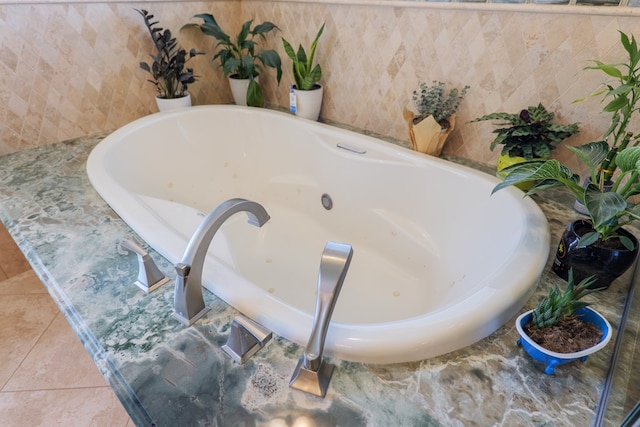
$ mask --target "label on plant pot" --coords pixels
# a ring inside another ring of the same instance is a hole
[[[296,96],[294,91],[294,87],[292,83],[290,86],[290,112],[293,114],[295,114],[297,110],[296,100]]]

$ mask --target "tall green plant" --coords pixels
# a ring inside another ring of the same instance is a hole
[[[157,53],[151,55],[152,61],[151,66],[145,62],[140,62],[140,68],[148,72],[152,75],[153,79],[148,81],[154,84],[160,97],[165,99],[178,98],[184,96],[188,85],[195,82],[196,78],[192,68],[187,68],[185,64],[189,59],[205,53],[191,48],[188,54],[185,49],[179,48],[177,40],[172,36],[171,31],[157,26],[158,21],[153,21],[154,16],[145,10],[135,9],[142,17],[154,43]]]
[[[312,90],[316,84],[322,77],[322,72],[319,63],[313,66],[313,62],[318,41],[326,25],[324,23],[320,28],[310,47],[308,56],[301,44],[300,44],[296,53],[291,45],[286,39],[282,38],[283,45],[286,53],[293,62],[292,68],[292,72],[294,79],[296,88],[300,90]]]
[[[600,70],[613,79],[613,82],[605,83],[603,88],[595,92],[590,97],[602,95],[602,101],[607,103],[602,110],[612,114],[610,126],[603,135],[602,139],[609,142],[610,149],[605,157],[601,162],[600,170],[590,178],[602,189],[612,178],[618,166],[617,154],[629,146],[637,146],[640,135],[635,135],[627,130],[633,116],[639,109],[640,93],[640,52],[635,38],[632,34],[631,39],[624,33],[620,31],[620,41],[627,54],[627,63],[606,64],[599,61],[592,61],[595,65],[585,68],[591,70]]]
[[[203,24],[188,24],[184,27],[197,26],[204,34],[214,37],[219,43],[215,46],[220,48],[214,56],[213,60],[219,59],[225,77],[230,76],[242,79],[250,79],[247,94],[247,105],[262,107],[264,103],[263,93],[259,84],[255,79],[262,71],[263,67],[275,68],[277,75],[277,82],[280,83],[282,73],[280,56],[274,49],[256,51],[257,43],[254,39],[257,35],[266,40],[265,34],[278,29],[276,25],[269,21],[256,25],[252,29],[253,20],[249,20],[243,24],[234,42],[231,38],[219,25],[213,15],[205,13],[193,16],[203,20]]]
[[[640,52],[635,38],[620,32],[621,43],[627,53],[627,63],[605,64],[599,61],[594,61],[595,65],[587,68],[602,71],[608,76],[613,77],[616,83],[607,83],[604,88],[590,96],[604,95],[603,100],[608,101],[603,110],[612,114],[611,124],[604,134],[602,141],[591,142],[577,147],[568,147],[589,169],[589,182],[587,186],[580,185],[580,177],[567,167],[555,160],[540,162],[528,162],[505,169],[508,174],[502,183],[494,188],[494,192],[508,186],[528,182],[536,184],[525,194],[530,195],[546,189],[556,187],[565,187],[585,206],[595,231],[583,235],[577,245],[581,247],[588,246],[597,242],[617,238],[629,250],[633,249],[633,241],[617,232],[620,228],[640,218],[640,206],[630,200],[632,196],[640,194],[640,147],[637,146],[639,137],[628,130],[628,126],[640,106]]]

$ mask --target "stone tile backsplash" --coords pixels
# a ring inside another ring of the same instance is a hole
[[[408,140],[402,112],[420,81],[440,80],[457,87],[472,86],[458,116],[458,125],[445,147],[445,152],[485,163],[493,163],[498,153],[489,151],[493,127],[490,123],[466,123],[476,117],[494,111],[514,112],[539,102],[556,111],[561,122],[581,122],[581,132],[570,140],[572,145],[596,139],[607,127],[609,117],[601,112],[602,105],[597,98],[574,104],[574,99],[588,95],[606,80],[599,72],[582,70],[593,59],[616,62],[624,59],[617,30],[639,35],[640,23],[635,8],[596,8],[572,6],[580,13],[566,13],[570,7],[554,5],[466,5],[375,3],[244,1],[186,2],[30,4],[0,5],[0,155],[96,132],[111,131],[139,117],[156,111],[153,86],[147,82],[147,74],[138,68],[139,61],[146,60],[153,48],[141,18],[133,9],[144,8],[156,15],[162,26],[175,32],[184,47],[203,49],[208,53],[192,60],[200,80],[190,87],[195,104],[229,103],[233,99],[218,64],[212,62],[214,39],[179,28],[196,13],[211,12],[233,36],[245,20],[272,21],[280,27],[281,34],[271,35],[259,45],[278,49],[283,59],[284,77],[279,87],[270,69],[261,80],[268,103],[288,106],[288,85],[291,80],[290,63],[283,53],[280,37],[307,46],[323,22],[327,24],[316,54],[322,66],[325,95],[321,117],[397,139]],[[556,155],[567,156],[561,149]]]

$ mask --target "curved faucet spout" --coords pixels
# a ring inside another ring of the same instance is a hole
[[[266,223],[270,218],[267,212],[260,204],[242,198],[235,198],[226,201],[221,204],[205,217],[191,238],[181,261],[175,266],[177,273],[174,300],[175,317],[187,325],[192,324],[209,310],[205,307],[202,292],[202,276],[206,255],[211,242],[217,231],[228,218],[239,212],[246,212],[248,216],[248,223],[260,227]]]

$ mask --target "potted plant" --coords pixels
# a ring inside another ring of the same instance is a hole
[[[611,327],[606,318],[596,311],[588,307],[589,303],[579,301],[585,296],[595,291],[592,287],[594,281],[593,277],[587,278],[574,287],[573,273],[570,269],[566,291],[562,292],[556,287],[551,288],[547,296],[541,300],[535,308],[520,315],[516,321],[516,328],[520,336],[517,342],[532,358],[546,364],[545,374],[553,375],[557,366],[577,360],[586,361],[588,355],[603,348],[611,338],[612,332]]]
[[[258,78],[264,67],[274,68],[277,72],[277,81],[279,85],[282,74],[280,57],[275,50],[266,50],[256,51],[257,43],[254,39],[257,35],[264,39],[266,33],[279,28],[274,24],[267,21],[252,27],[253,19],[244,23],[234,42],[231,38],[218,24],[213,15],[205,13],[193,16],[203,20],[203,24],[187,24],[186,26],[197,26],[205,34],[213,37],[218,41],[219,51],[214,55],[213,60],[220,59],[221,66],[225,77],[228,77],[233,95],[236,104],[260,107],[264,106],[264,100],[262,90],[259,84]]]
[[[634,37],[629,38],[625,33],[620,32],[621,43],[628,56],[626,63],[605,64],[599,61],[593,61],[595,65],[585,68],[589,70],[598,70],[604,72],[607,77],[612,77],[614,81],[605,83],[603,88],[585,98],[577,99],[581,101],[590,97],[603,95],[602,101],[608,101],[602,111],[611,114],[611,125],[602,136],[602,140],[607,141],[610,147],[606,157],[601,161],[600,170],[594,181],[587,177],[584,182],[584,186],[591,182],[607,191],[611,185],[613,176],[617,169],[616,157],[618,152],[629,146],[637,146],[640,136],[628,131],[628,125],[632,122],[632,118],[638,110],[638,102],[640,98],[640,71],[638,67],[640,59],[637,43]],[[575,208],[579,213],[589,214],[580,201],[576,200]]]
[[[506,175],[502,170],[513,164],[536,159],[545,159],[549,158],[552,150],[561,142],[578,131],[578,123],[567,125],[553,123],[555,113],[547,111],[541,103],[536,106],[531,106],[526,109],[521,110],[518,114],[502,112],[485,115],[474,120],[472,122],[491,120],[499,120],[498,127],[492,131],[498,136],[491,142],[490,149],[493,151],[497,145],[503,145],[497,164],[497,176],[502,179]]]
[[[291,89],[292,94],[291,99],[291,112],[298,116],[313,120],[318,120],[321,107],[323,94],[323,87],[318,83],[323,75],[319,64],[313,65],[313,62],[318,41],[323,32],[325,25],[323,24],[320,28],[310,47],[308,55],[300,43],[297,53],[286,39],[282,38],[283,45],[286,53],[292,61],[292,72],[295,83]]]
[[[633,196],[640,194],[640,147],[636,147],[638,136],[628,131],[627,126],[638,107],[640,96],[640,53],[634,36],[630,40],[624,33],[620,33],[622,43],[629,56],[627,63],[608,65],[597,62],[593,68],[601,70],[618,80],[618,85],[607,84],[604,91],[605,99],[612,98],[603,110],[612,113],[611,124],[604,137],[611,140],[611,146],[606,140],[593,142],[576,147],[568,147],[589,170],[586,185],[581,185],[580,177],[569,168],[555,160],[527,162],[510,167],[503,182],[495,188],[494,192],[508,186],[528,182],[534,185],[526,194],[531,195],[548,188],[563,187],[569,190],[584,207],[589,220],[576,220],[568,226],[561,239],[552,269],[561,277],[567,279],[568,269],[573,268],[578,280],[591,275],[598,275],[597,287],[607,287],[633,264],[638,254],[638,239],[622,227],[640,218],[640,206],[633,201]]]
[[[187,89],[189,84],[193,83],[197,80],[192,68],[186,68],[186,62],[198,55],[205,53],[191,48],[188,54],[185,49],[179,47],[176,39],[172,36],[171,31],[157,26],[158,21],[152,21],[155,16],[144,10],[135,9],[142,17],[154,43],[157,53],[150,55],[153,61],[150,66],[147,62],[140,62],[140,68],[150,73],[154,79],[148,81],[154,84],[157,90],[156,100],[159,110],[162,111],[191,105],[191,98]]]
[[[427,154],[437,156],[441,153],[444,144],[449,134],[453,131],[455,124],[455,115],[470,86],[466,86],[460,91],[456,88],[451,89],[447,95],[444,82],[433,81],[433,86],[428,86],[425,82],[420,83],[419,88],[413,92],[413,100],[415,107],[415,113],[405,108],[403,114],[408,125],[410,141],[414,150]]]
[[[517,185],[523,183],[531,183],[533,187],[525,193],[531,195],[546,189],[561,186],[569,190],[585,207],[589,216],[589,220],[580,219],[570,223],[561,238],[552,268],[560,277],[567,279],[568,270],[574,268],[578,280],[591,275],[597,275],[597,287],[607,287],[633,264],[638,252],[638,242],[635,236],[621,227],[640,217],[640,207],[627,199],[640,193],[640,147],[628,147],[616,154],[616,162],[620,172],[613,181],[611,191],[606,191],[595,184],[581,185],[579,176],[556,160],[535,161],[518,164],[504,170],[507,174],[503,181],[494,188],[494,192],[510,185]],[[610,148],[605,141],[589,143],[578,147],[566,147],[572,151],[588,166],[591,179],[596,182],[600,169],[600,164],[606,157]]]

